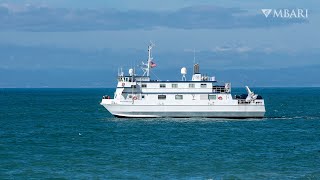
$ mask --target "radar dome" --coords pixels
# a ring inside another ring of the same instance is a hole
[[[184,66],[182,69],[181,67],[181,73],[182,75],[186,75],[187,74],[187,70]]]
[[[133,76],[134,72],[132,68],[130,69],[129,70],[129,75],[132,76]]]

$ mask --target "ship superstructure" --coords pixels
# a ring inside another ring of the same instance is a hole
[[[263,118],[265,113],[265,107],[263,98],[253,92],[246,85],[247,94],[243,95],[238,95],[232,96],[231,91],[231,83],[218,84],[215,77],[211,77],[201,74],[199,64],[194,64],[192,79],[188,81],[186,77],[187,70],[184,66],[181,70],[182,78],[180,81],[171,81],[151,80],[150,75],[150,70],[157,65],[153,62],[152,53],[153,44],[148,46],[148,58],[147,63],[143,63],[141,67],[144,73],[140,76],[136,75],[134,69],[129,69],[129,74],[125,76],[122,70],[118,72],[118,81],[116,90],[112,98],[109,96],[103,96],[101,103],[111,114],[117,117],[197,117],[220,118]]]

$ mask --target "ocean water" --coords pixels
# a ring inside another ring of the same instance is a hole
[[[54,178],[63,179],[320,179],[320,88],[252,88],[265,98],[267,114],[263,120],[189,119],[118,119],[113,117],[99,104],[102,96],[113,93],[113,89],[0,89],[0,179],[50,179]],[[244,93],[244,88],[235,90]]]

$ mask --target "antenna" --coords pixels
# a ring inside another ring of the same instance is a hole
[[[194,58],[194,65],[196,63],[195,58],[195,47],[193,52]]]
[[[150,45],[153,47],[155,47],[155,43],[150,40]]]
[[[120,76],[124,76],[124,74],[121,66],[120,71]]]

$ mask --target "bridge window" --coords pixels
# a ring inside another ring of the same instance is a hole
[[[165,100],[166,99],[166,95],[158,95],[158,99],[161,100]]]
[[[123,82],[124,80],[124,78],[122,77],[118,77],[118,81]]]
[[[142,88],[146,88],[147,86],[147,84],[142,84],[141,86]]]
[[[195,84],[189,84],[189,88],[195,88]]]
[[[178,88],[178,84],[172,84],[172,88]]]
[[[183,99],[183,95],[175,95],[175,99],[178,100],[182,100]]]
[[[166,88],[166,84],[160,84],[160,88]]]
[[[207,88],[207,84],[201,84],[201,88]]]

